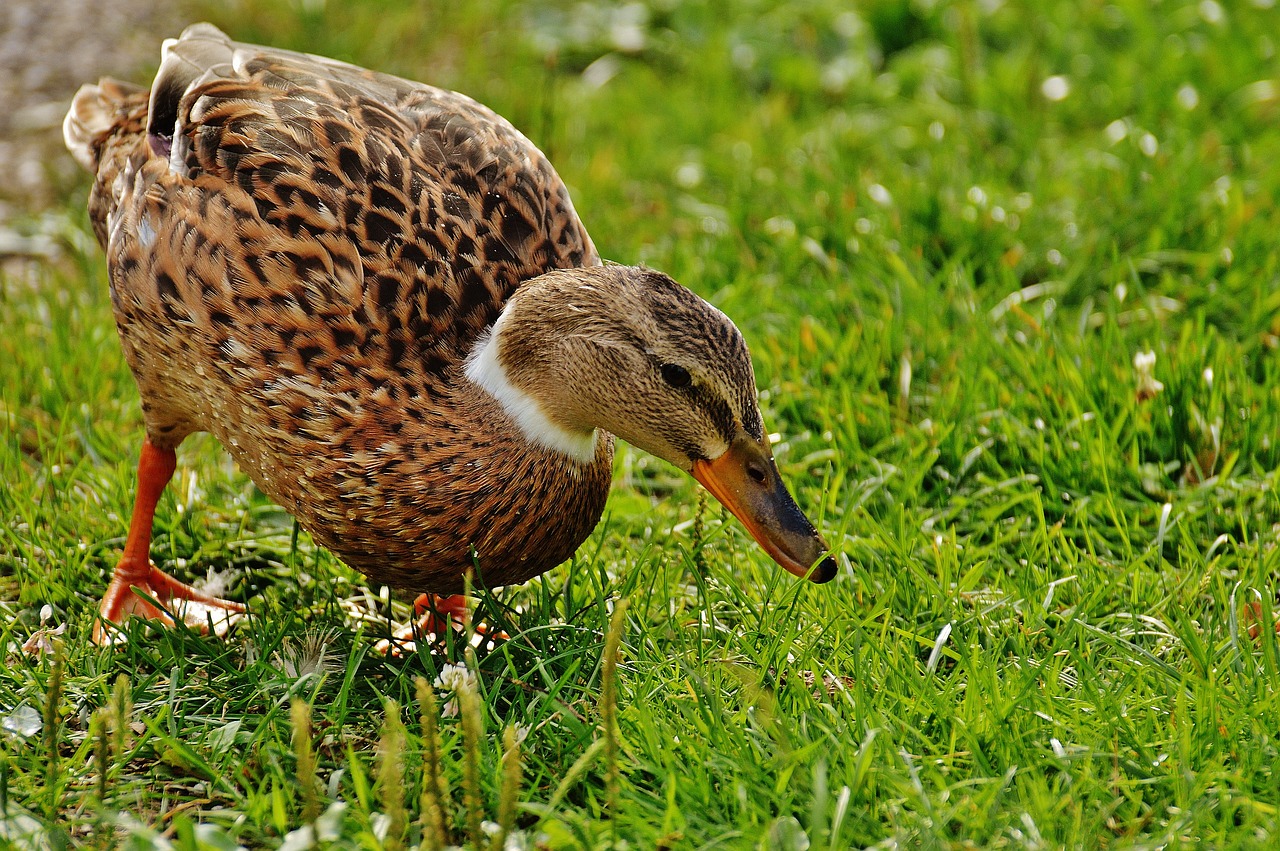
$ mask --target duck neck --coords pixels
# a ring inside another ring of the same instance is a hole
[[[496,400],[530,443],[563,455],[579,465],[589,465],[596,459],[599,430],[594,428],[582,429],[564,424],[545,402],[515,383],[508,367],[509,341],[513,308],[510,302],[490,330],[477,341],[466,361],[464,374],[471,382]],[[549,352],[525,352],[524,356],[531,364],[545,364],[556,355]]]

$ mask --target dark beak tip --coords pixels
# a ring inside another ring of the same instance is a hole
[[[813,570],[810,577],[812,582],[820,584],[826,583],[834,579],[838,571],[836,560],[832,556],[828,556],[821,561]]]

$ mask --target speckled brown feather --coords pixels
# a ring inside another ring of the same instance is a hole
[[[98,172],[89,211],[109,259],[112,300],[124,349],[139,386],[148,436],[159,447],[174,447],[191,431],[212,431],[265,493],[282,505],[321,543],[376,582],[417,591],[455,593],[474,558],[487,585],[520,582],[565,560],[598,522],[608,490],[613,440],[600,439],[594,462],[584,467],[524,441],[494,399],[459,377],[463,358],[521,283],[548,270],[600,264],[559,177],[538,150],[501,117],[461,95],[305,55],[232,43],[209,25],[197,25],[169,44],[149,104],[141,92],[108,82],[83,89],[68,120],[68,143]]]

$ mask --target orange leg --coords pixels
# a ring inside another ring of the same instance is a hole
[[[1258,639],[1261,633],[1261,623],[1263,618],[1261,602],[1254,601],[1247,604],[1244,609],[1244,620],[1248,630],[1248,634],[1251,639]],[[1280,620],[1277,620],[1274,627],[1277,634],[1280,634]]]
[[[142,448],[138,470],[138,487],[128,536],[123,553],[102,600],[93,635],[94,643],[109,644],[119,635],[116,627],[132,614],[172,625],[174,614],[194,629],[204,629],[213,624],[215,632],[222,634],[245,608],[240,604],[219,599],[191,588],[150,564],[149,551],[155,508],[176,467],[175,449],[160,449],[146,439]],[[153,598],[166,608],[161,609],[139,596],[137,590]]]
[[[451,628],[459,632],[465,632],[470,602],[465,595],[453,595],[446,597],[424,593],[415,598],[414,611],[418,619],[408,627],[396,631],[392,637],[378,642],[375,648],[380,652],[386,653],[413,652],[416,646],[416,639],[434,635],[437,642],[443,641],[445,630]],[[500,630],[492,634],[485,624],[474,624],[473,629],[476,634],[486,636],[492,641],[509,639],[509,634]]]

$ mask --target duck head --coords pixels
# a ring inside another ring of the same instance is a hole
[[[520,286],[489,333],[478,342],[466,364],[467,377],[497,398],[531,442],[559,451],[584,464],[595,458],[596,429],[603,429],[691,474],[734,514],[775,561],[791,573],[824,583],[835,577],[836,565],[823,539],[797,505],[781,480],[762,424],[749,352],[739,331],[727,316],[664,274],[638,267],[600,266],[550,272]]]

